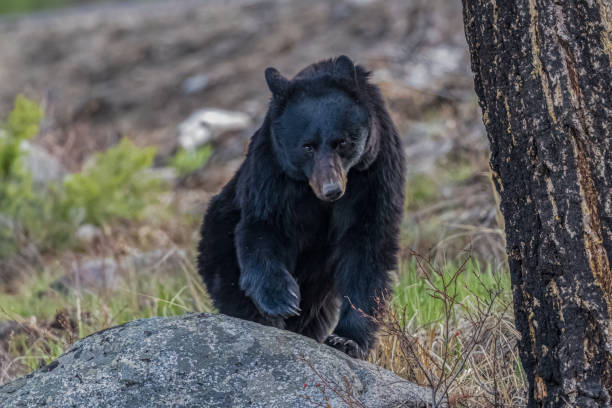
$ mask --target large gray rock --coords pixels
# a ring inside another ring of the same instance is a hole
[[[24,159],[25,166],[31,173],[35,187],[43,188],[52,182],[56,182],[61,183],[68,172],[61,162],[54,156],[49,153],[44,149],[38,146],[25,141],[20,145],[25,152]]]
[[[94,334],[78,342],[56,361],[33,373],[0,387],[0,407],[48,406],[57,407],[254,407],[277,408],[319,406],[344,407],[426,407],[429,392],[369,363],[355,360],[331,348],[296,334],[221,315],[191,314],[175,318],[154,318],[138,320]],[[342,400],[354,402],[349,405]]]

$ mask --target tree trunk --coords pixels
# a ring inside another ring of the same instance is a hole
[[[465,31],[470,50],[475,86],[492,151],[490,162],[495,185],[501,197],[501,210],[504,215],[509,265],[512,279],[516,325],[522,336],[519,345],[521,360],[529,382],[529,407],[575,406],[580,407],[609,406],[612,393],[612,271],[612,58],[612,0],[463,0]]]

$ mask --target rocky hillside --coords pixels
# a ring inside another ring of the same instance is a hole
[[[248,124],[213,141],[214,154],[204,169],[183,182],[183,187],[213,194],[229,178],[242,158],[248,139],[264,115],[269,95],[262,76],[266,66],[275,66],[288,76],[312,62],[344,53],[373,71],[373,79],[382,89],[405,143],[410,179],[416,182],[408,192],[410,225],[419,227],[410,232],[412,248],[429,249],[451,233],[466,238],[455,244],[460,251],[468,246],[487,259],[502,258],[503,244],[497,231],[496,211],[487,176],[487,144],[475,99],[463,29],[460,3],[443,0],[353,0],[300,2],[287,0],[180,0],[172,1],[152,0],[104,3],[0,20],[0,83],[0,112],[8,112],[16,94],[22,92],[44,102],[48,119],[37,143],[59,159],[68,171],[77,171],[90,154],[113,145],[125,135],[140,145],[158,146],[158,166],[177,148],[180,125],[188,129],[201,122],[191,114],[203,108],[227,109],[249,117]]]
[[[118,134],[134,136],[146,143],[172,149],[177,125],[197,108],[216,107],[245,112],[255,117],[263,116],[269,93],[263,83],[263,70],[271,64],[290,76],[311,62],[344,53],[373,70],[377,81],[385,87],[393,108],[402,119],[414,119],[422,102],[435,103],[438,98],[471,99],[472,89],[459,6],[442,0],[405,2],[400,0],[379,1],[347,0],[335,2],[319,1],[307,2],[259,0],[211,0],[207,1],[177,0],[114,3],[57,11],[20,18],[0,20],[0,58],[3,62],[0,68],[0,112],[7,112],[16,94],[24,91],[45,101],[51,116],[48,131],[59,141],[82,153],[77,159],[92,150],[113,143]]]

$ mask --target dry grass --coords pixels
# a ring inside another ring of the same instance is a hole
[[[512,311],[508,304],[508,293],[499,293],[483,280],[488,297],[476,296],[473,278],[467,279],[461,275],[473,274],[477,271],[464,262],[455,267],[455,271],[442,271],[414,253],[421,280],[428,282],[428,295],[420,295],[421,306],[410,310],[397,304],[376,318],[382,323],[379,346],[370,356],[370,361],[414,382],[434,389],[438,401],[447,400],[452,407],[519,407],[525,405],[525,383],[520,367],[516,346],[518,334],[513,325]],[[0,344],[0,384],[45,365],[57,357],[76,340],[93,332],[137,318],[157,315],[170,316],[190,311],[209,311],[211,307],[190,255],[178,255],[180,268],[171,272],[177,263],[166,263],[177,254],[169,250],[159,263],[144,274],[135,270],[121,270],[121,282],[115,289],[86,293],[63,294],[48,289],[49,282],[57,275],[49,271],[17,288],[15,294],[0,294],[0,320],[8,319],[14,322],[14,333]],[[322,395],[332,392],[346,396],[348,407],[359,407],[358,399],[352,397],[350,384],[336,384],[320,379]],[[426,308],[434,307],[428,303],[438,302],[443,318],[420,324]],[[444,283],[434,279],[442,277]]]
[[[469,407],[517,407],[526,406],[526,385],[517,350],[518,333],[514,326],[511,305],[502,284],[492,287],[475,275],[486,295],[479,294],[472,288],[464,288],[472,295],[463,297],[459,295],[458,285],[467,285],[458,278],[463,274],[474,273],[466,269],[467,261],[459,265],[454,272],[444,271],[429,260],[413,253],[424,281],[428,282],[431,301],[439,303],[443,310],[441,319],[431,324],[418,326],[418,313],[408,314],[405,306],[385,310],[380,316],[370,317],[381,323],[380,344],[370,357],[370,361],[394,372],[402,377],[431,389],[434,406]]]
[[[514,326],[512,312],[495,312],[488,317],[482,329],[483,334],[477,343],[469,353],[465,353],[453,362],[463,362],[459,370],[455,370],[456,376],[448,388],[448,404],[453,407],[517,407],[526,406],[525,391],[526,386],[518,358],[516,343],[519,336]],[[387,328],[383,330],[377,350],[370,356],[370,361],[394,372],[404,378],[424,386],[436,383],[441,387],[442,372],[451,369],[443,356],[448,349],[464,350],[473,342],[472,335],[473,325],[467,320],[460,319],[452,328],[456,335],[447,337],[441,324],[426,328],[415,328],[410,322],[407,327],[393,326],[391,322],[398,317],[388,315]]]
[[[370,361],[416,383],[432,388],[438,401],[447,400],[452,407],[519,407],[525,405],[525,384],[516,349],[518,334],[514,327],[508,283],[495,285],[496,276],[507,278],[505,270],[481,270],[475,262],[465,260],[458,264],[449,261],[441,267],[429,259],[408,251],[403,251],[401,275],[410,279],[400,279],[391,308],[377,318],[382,324],[379,346],[370,356]],[[163,228],[174,232],[171,237],[161,229],[133,225],[128,228],[120,227],[108,228],[103,238],[89,249],[92,255],[109,257],[119,260],[130,252],[130,248],[147,243],[156,248],[162,242],[168,249],[161,259],[145,271],[127,267],[119,271],[119,282],[114,288],[74,290],[64,293],[50,288],[50,283],[69,271],[75,260],[83,261],[89,254],[68,252],[51,262],[41,271],[34,267],[10,293],[0,291],[0,320],[12,321],[13,334],[0,342],[0,384],[50,363],[75,341],[93,332],[138,318],[154,316],[171,316],[193,311],[211,311],[211,305],[195,269],[193,253],[183,253],[172,241],[188,242],[188,234],[177,226]],[[357,399],[351,397],[350,384],[332,384],[321,379],[321,392],[335,392],[346,396],[349,407],[359,407]],[[415,299],[416,303],[407,305],[406,299]]]
[[[211,311],[212,307],[196,271],[193,253],[180,250],[194,241],[198,221],[183,219],[171,224],[125,222],[105,227],[102,236],[87,247],[63,253],[56,257],[38,256],[25,263],[18,283],[0,291],[0,321],[11,321],[13,334],[0,340],[0,384],[36,369],[52,361],[77,340],[91,333],[138,318],[154,316],[171,316],[193,311]],[[467,258],[461,263],[451,260],[435,262],[445,256],[424,257],[405,249],[401,254],[400,277],[391,308],[377,318],[383,323],[378,348],[370,355],[370,361],[416,383],[432,388],[438,401],[447,400],[453,407],[519,407],[525,405],[525,384],[516,348],[518,334],[514,327],[508,282],[496,285],[496,279],[507,279],[506,268],[485,268]],[[74,265],[91,258],[107,257],[119,261],[138,248],[145,250],[166,247],[164,255],[144,270],[127,267],[118,269],[118,283],[110,288],[86,288],[64,292],[52,288],[51,283],[71,272]],[[358,399],[352,397],[350,384],[333,384],[320,379],[322,394],[333,392],[346,396],[346,407],[360,407]]]

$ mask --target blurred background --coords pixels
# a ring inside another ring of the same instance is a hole
[[[505,264],[503,233],[489,175],[488,144],[474,91],[459,0],[341,0],[337,1],[239,0],[133,0],[129,1],[61,0],[2,0],[0,7],[0,251],[0,384],[49,361],[82,335],[135,318],[212,310],[195,270],[195,250],[201,218],[208,201],[232,175],[242,161],[249,139],[264,117],[270,95],[263,78],[264,69],[272,65],[289,77],[311,62],[344,54],[373,72],[372,80],[381,88],[404,143],[408,166],[406,214],[402,229],[402,250],[396,301],[417,317],[419,330],[438,321],[437,309],[429,304],[411,253],[416,252],[449,271],[469,258],[469,272],[501,279],[507,300],[511,297]]]

